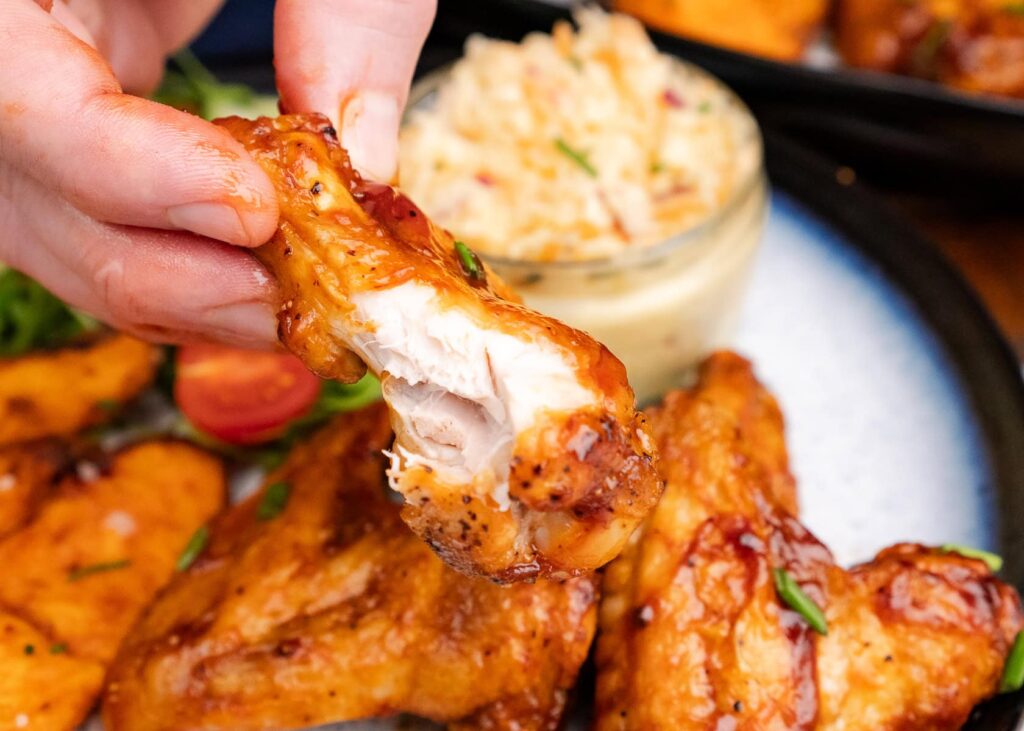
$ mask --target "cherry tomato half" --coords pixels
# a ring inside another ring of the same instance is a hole
[[[319,395],[322,382],[296,358],[287,354],[244,350],[214,345],[186,345],[178,349],[174,397],[180,409],[197,428],[223,441],[235,444],[254,444],[270,440],[280,435],[291,421],[309,411]]]

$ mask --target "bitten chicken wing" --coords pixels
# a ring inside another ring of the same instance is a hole
[[[281,339],[321,376],[352,379],[360,374],[362,358],[380,378],[396,435],[389,473],[392,486],[405,496],[403,519],[455,569],[504,581],[585,573],[613,558],[660,494],[646,423],[638,412],[621,363],[591,337],[517,304],[505,286],[467,249],[431,223],[410,201],[392,188],[361,181],[324,116],[288,115],[273,119],[219,121],[246,147],[277,185],[282,218],[275,239],[255,252],[282,284],[285,300],[279,316]]]
[[[868,564],[846,571],[834,565],[828,551],[793,517],[773,491],[773,472],[785,468],[781,418],[743,419],[773,403],[754,378],[748,362],[725,352],[706,361],[693,391],[670,393],[662,406],[651,411],[666,490],[661,502],[621,556],[607,568],[600,619],[596,730],[717,729],[940,730],[960,728],[974,705],[996,691],[1006,656],[1024,620],[1016,592],[993,577],[983,562],[910,544],[889,548]],[[779,598],[773,575],[774,569],[784,569],[827,616],[828,636],[820,636]]]
[[[836,15],[837,45],[845,61],[855,66],[931,79],[967,91],[988,93],[1024,98],[1024,15],[1020,11],[1021,5],[1007,0],[840,0]]]
[[[38,728],[50,731],[71,731],[82,721],[99,693],[105,667],[111,661],[123,636],[174,570],[176,560],[192,534],[222,506],[226,488],[220,463],[214,458],[193,447],[175,443],[149,443],[132,447],[114,456],[105,473],[90,482],[71,477],[62,482],[29,522],[0,542],[0,675],[0,728]]]
[[[112,669],[103,711],[107,731],[286,729],[407,712],[449,724],[452,729],[556,730],[568,693],[588,650],[596,622],[595,586],[592,577],[505,586],[453,572],[401,523],[398,506],[387,500],[382,450],[392,438],[385,409],[377,404],[361,412],[341,417],[295,450],[258,495],[231,509],[213,524],[208,548],[189,570],[170,585],[127,638]]]
[[[53,351],[46,351],[6,360],[0,359],[0,445],[23,442],[50,436],[70,436],[84,428],[105,420],[109,415],[111,406],[134,397],[152,381],[159,361],[159,350],[154,346],[125,335],[113,334],[90,343],[74,345]]]

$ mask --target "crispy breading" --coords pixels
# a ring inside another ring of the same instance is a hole
[[[210,542],[204,554],[160,596],[126,640],[113,667],[103,709],[107,731],[150,731],[178,729],[285,729],[406,712],[445,722],[455,729],[556,730],[570,689],[588,650],[595,626],[595,585],[591,577],[504,586],[453,572],[401,523],[399,507],[386,498],[382,450],[392,438],[385,409],[378,405],[335,421],[293,452],[257,495],[228,511],[213,524]],[[265,509],[269,485],[289,485],[288,502],[279,515]]]
[[[653,464],[647,425],[638,410],[621,361],[586,334],[522,306],[503,282],[448,232],[434,224],[397,189],[363,180],[353,168],[328,119],[314,113],[251,120],[231,118],[216,121],[244,145],[276,185],[281,213],[278,232],[254,252],[281,284],[283,303],[278,314],[280,337],[311,369],[327,377],[354,378],[363,359],[379,378],[395,432],[389,477],[406,501],[402,515],[408,525],[456,570],[507,582],[585,574],[613,558],[659,497],[661,488]]]
[[[104,675],[104,666],[99,662],[77,658],[68,654],[63,646],[19,617],[0,608],[0,729],[40,729],[44,731],[58,731],[75,728],[87,715],[100,691]]]
[[[66,437],[108,418],[112,406],[132,398],[152,382],[159,359],[158,347],[124,335],[114,334],[91,343],[0,361],[0,445],[29,441],[46,437]]]
[[[655,28],[746,53],[785,60],[799,59],[810,42],[815,38],[825,22],[829,6],[828,0],[613,0],[613,6],[616,10],[634,15]]]
[[[21,526],[30,519],[43,500],[51,494],[60,468],[66,463],[65,449],[57,442],[43,441],[19,445],[0,446],[0,539]]]
[[[13,609],[45,633],[66,644],[74,656],[106,662],[112,659],[123,636],[157,591],[171,577],[177,557],[194,531],[217,512],[226,496],[223,471],[218,459],[184,443],[154,442],[135,446],[115,455],[97,479],[86,483],[75,477],[66,478],[29,523],[0,542],[0,604]]]
[[[605,731],[712,728],[837,730],[957,729],[976,703],[995,693],[1005,658],[1024,621],[1016,592],[992,576],[983,562],[918,546],[900,545],[883,552],[872,562],[847,571],[835,565],[827,549],[796,520],[774,490],[773,472],[780,466],[781,420],[754,420],[761,428],[745,425],[743,415],[760,412],[768,397],[754,380],[750,365],[733,354],[716,354],[705,363],[695,389],[668,394],[663,405],[650,411],[666,487],[662,501],[620,557],[607,568],[600,614],[596,730]],[[779,597],[772,574],[783,568],[827,615],[828,637],[821,637]]]

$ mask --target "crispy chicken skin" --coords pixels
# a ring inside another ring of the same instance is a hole
[[[286,508],[275,518],[260,520],[257,514],[267,489],[226,512],[212,526],[209,547],[193,566],[170,585],[128,637],[111,672],[103,710],[107,731],[285,729],[408,712],[448,724],[451,729],[556,730],[570,689],[592,639],[596,620],[595,586],[592,577],[501,586],[452,571],[400,522],[399,507],[386,499],[383,449],[393,438],[385,408],[377,405],[336,420],[296,450],[266,484],[286,483],[291,489]]]
[[[491,271],[473,262],[468,250],[463,261],[450,234],[432,225],[409,200],[392,188],[363,181],[353,169],[326,118],[318,115],[290,115],[253,121],[231,118],[219,122],[243,143],[276,184],[282,213],[277,235],[255,252],[280,282],[285,300],[279,315],[281,340],[321,376],[352,380],[361,374],[364,360],[380,378],[396,436],[391,452],[390,483],[406,498],[402,518],[455,569],[505,582],[586,573],[613,558],[657,499],[661,489],[652,460],[648,428],[638,412],[621,363],[591,337],[523,307]]]
[[[71,436],[86,427],[102,422],[109,417],[111,404],[130,400],[152,382],[159,360],[159,348],[126,335],[113,334],[90,343],[0,361],[0,446],[42,438]]]
[[[838,48],[845,61],[855,66],[928,78],[966,91],[1024,97],[1024,16],[1019,11],[1020,5],[1006,0],[840,0],[836,15],[836,35]]]
[[[798,60],[825,22],[829,6],[828,0],[613,0],[612,5],[616,10],[634,15],[646,23],[661,30],[686,36],[746,53],[784,60]]]
[[[787,511],[786,498],[772,491],[785,464],[781,418],[753,418],[774,403],[757,382],[748,363],[734,354],[720,352],[703,364],[698,384],[690,392],[675,392],[650,413],[667,488],[661,502],[621,556],[606,569],[597,654],[598,676],[595,728],[599,731],[686,729],[944,730],[960,728],[974,705],[995,692],[1006,656],[1023,619],[1016,592],[994,578],[982,562],[913,545],[899,545],[882,552],[874,561],[847,571],[835,566],[828,551]],[[819,636],[778,598],[771,573],[784,567],[828,616],[828,637]]]
[[[106,666],[111,662],[124,635],[173,571],[176,560],[192,534],[222,506],[225,493],[224,473],[218,460],[186,444],[155,442],[137,445],[114,455],[102,475],[88,482],[70,476],[61,482],[28,523],[0,541],[0,659],[0,729],[17,728],[17,717],[24,716],[30,728],[64,731],[76,728],[96,700]]]

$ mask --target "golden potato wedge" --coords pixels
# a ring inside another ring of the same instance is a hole
[[[829,4],[828,0],[614,0],[613,5],[616,10],[633,15],[654,28],[743,52],[783,60],[798,60],[825,22]]]
[[[89,344],[0,361],[0,445],[22,442],[53,436],[69,436],[108,417],[111,405],[131,399],[152,382],[161,353],[157,347],[126,335],[114,334]]]
[[[68,653],[64,645],[53,640],[13,613],[0,611],[0,729],[39,729],[45,731],[69,731],[77,727],[90,711],[101,688],[104,675],[104,666],[99,662],[77,658]]]
[[[225,481],[220,461],[193,446],[174,442],[151,442],[132,447],[114,456],[107,472],[90,483],[68,477],[26,526],[0,542],[0,604],[12,608],[46,634],[66,643],[72,655],[105,662],[113,658],[121,639],[154,595],[171,577],[177,558],[193,533],[219,510],[225,498]]]
[[[28,521],[41,503],[52,492],[59,469],[66,461],[65,449],[55,442],[46,441],[0,447],[0,538],[4,537]]]

